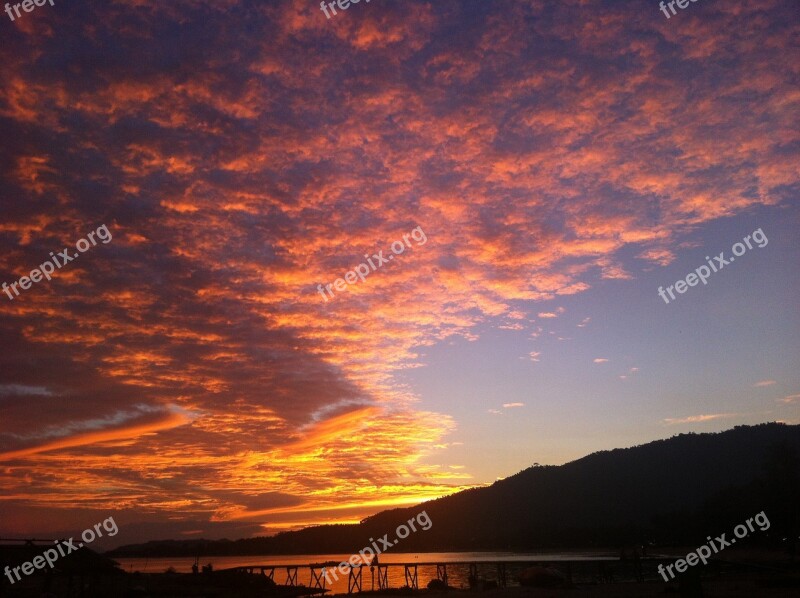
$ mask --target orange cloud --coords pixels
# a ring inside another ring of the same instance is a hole
[[[716,5],[713,19],[692,19],[679,28],[611,2],[597,4],[594,26],[582,19],[584,3],[568,0],[550,9],[529,1],[486,7],[486,19],[476,20],[467,3],[363,3],[329,23],[315,5],[263,3],[249,11],[246,31],[229,21],[242,7],[236,0],[196,4],[190,12],[161,1],[107,4],[94,15],[90,37],[79,13],[58,10],[25,22],[17,51],[1,64],[0,112],[9,128],[8,156],[0,264],[6,272],[22,272],[85,233],[86,221],[114,222],[115,242],[5,308],[4,334],[15,343],[1,358],[4,418],[0,425],[0,454],[14,471],[0,479],[0,495],[67,512],[76,504],[192,517],[250,519],[283,529],[328,517],[351,520],[386,505],[438,496],[473,484],[469,474],[448,467],[449,434],[457,429],[459,414],[427,412],[399,374],[422,364],[421,350],[447,340],[478,338],[479,324],[501,322],[505,330],[518,331],[529,313],[550,321],[567,312],[544,303],[633,277],[676,260],[686,233],[716,219],[793,199],[797,90],[790,70],[775,68],[794,36],[789,6]],[[429,239],[325,303],[315,290],[416,227],[422,226]],[[145,424],[106,427],[42,442],[41,435],[74,421],[101,419],[143,397],[182,409]],[[180,24],[181,45],[158,32]],[[752,36],[725,34],[739,27],[759,36],[755,55]],[[52,57],[64,54],[72,70],[55,68]],[[522,357],[539,363],[540,350]]]
[[[193,419],[185,412],[172,412],[158,421],[127,427],[110,429],[67,437],[49,443],[18,450],[0,453],[0,461],[9,461],[32,456],[40,453],[90,445],[96,445],[106,443],[113,443],[120,440],[127,440],[189,424]]]

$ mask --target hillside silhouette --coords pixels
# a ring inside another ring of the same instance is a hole
[[[486,487],[468,490],[414,507],[384,511],[353,525],[324,525],[276,535],[231,541],[161,541],[122,547],[109,554],[116,556],[162,556],[351,553],[369,545],[369,538],[394,537],[395,528],[424,509],[434,524],[430,530],[413,533],[397,546],[397,551],[516,550],[607,548],[635,545],[665,546],[703,541],[707,535],[725,532],[763,510],[772,524],[768,531],[755,534],[747,541],[791,549],[792,538],[797,538],[800,497],[800,426],[775,423],[740,427],[720,433],[685,434],[631,448],[598,452],[561,466],[535,466]]]

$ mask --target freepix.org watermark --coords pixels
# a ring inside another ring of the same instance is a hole
[[[26,291],[32,284],[40,282],[43,276],[49,281],[56,268],[60,268],[70,262],[79,257],[79,253],[70,254],[70,248],[66,248],[57,254],[50,252],[52,263],[49,259],[43,263],[36,269],[32,270],[28,276],[23,276],[17,281],[10,284],[2,283],[2,290],[8,295],[9,301],[20,295],[18,287]],[[81,254],[97,244],[95,234],[105,245],[113,239],[105,223],[92,232],[88,233],[87,237],[79,240],[75,247]]]
[[[739,524],[734,529],[735,538],[731,538],[730,541],[726,540],[725,533],[715,538],[716,542],[707,536],[708,543],[710,547],[705,544],[694,551],[687,554],[686,559],[679,559],[674,563],[666,566],[666,572],[664,566],[659,563],[658,570],[666,582],[670,580],[665,573],[669,572],[670,578],[674,579],[675,575],[672,571],[673,567],[680,573],[685,572],[689,566],[694,566],[701,562],[706,565],[709,557],[712,555],[712,547],[715,554],[735,543],[737,538],[741,539],[747,536],[751,532],[755,531],[753,524],[754,521],[762,532],[769,529],[770,523],[764,511],[762,511],[755,516],[748,519],[745,524]]]
[[[673,16],[677,14],[677,12],[674,7],[675,7],[676,3],[680,9],[685,9],[689,6],[690,2],[693,3],[699,0],[672,0],[668,2],[661,1],[659,7],[668,20],[670,18],[670,14],[667,10],[667,6],[668,6]]]
[[[351,4],[358,4],[361,0],[339,0],[332,2],[327,2],[327,7],[325,1],[322,1],[320,7],[326,16],[329,21],[331,17],[327,9],[330,8],[334,16],[337,14],[335,6],[337,5],[342,10],[347,10]],[[366,0],[366,4],[370,2],[370,0]]]
[[[347,561],[342,561],[336,568],[326,569],[324,575],[327,582],[333,584],[329,576],[333,572],[333,581],[338,580],[337,571],[343,575],[348,575],[350,568],[362,565],[370,565],[384,551],[398,544],[400,539],[405,539],[413,532],[417,531],[416,524],[420,525],[423,531],[429,530],[432,526],[432,521],[425,510],[413,517],[404,524],[399,525],[395,532],[396,536],[395,540],[389,540],[388,533],[376,541],[370,536],[371,546],[367,546],[356,554],[351,555]],[[368,553],[371,560],[366,559]]]
[[[720,252],[712,261],[710,257],[706,255],[708,266],[702,265],[683,279],[679,280],[673,285],[668,286],[665,291],[661,285],[658,289],[658,295],[662,297],[666,304],[670,302],[666,296],[667,292],[674,301],[675,297],[673,289],[680,294],[685,293],[689,287],[695,286],[701,281],[705,285],[712,272],[716,272],[735,261],[735,257],[739,257],[745,254],[748,249],[754,249],[751,240],[756,243],[758,248],[763,248],[768,244],[768,240],[760,227],[740,242],[735,243],[731,250],[734,256],[729,259],[725,259],[724,252]]]
[[[51,569],[60,557],[64,557],[84,547],[84,543],[89,544],[97,538],[103,537],[102,528],[107,532],[109,537],[115,536],[119,530],[112,516],[99,523],[95,524],[92,528],[88,528],[80,535],[83,540],[76,547],[73,536],[66,540],[55,542],[57,548],[49,548],[41,555],[35,557],[30,561],[25,562],[16,567],[6,566],[4,572],[12,584],[21,580],[20,569],[25,576],[31,575],[35,570],[44,569],[46,563]],[[16,579],[12,576],[12,572]]]
[[[24,12],[31,12],[36,8],[34,7],[42,6],[49,1],[50,5],[54,6],[53,0],[24,0],[20,3],[13,4],[13,10],[16,14],[17,18],[22,17],[19,9],[21,5]],[[5,7],[5,11],[8,15],[11,21],[16,20],[12,13],[12,4],[6,2]]]
[[[400,255],[405,251],[406,247],[411,248],[410,237],[417,241],[417,246],[423,245],[427,242],[427,238],[421,227],[418,226],[410,232],[412,233],[403,235],[403,241],[398,240],[391,244],[391,250],[394,255],[390,255],[384,257],[382,250],[372,256],[365,254],[369,265],[362,263],[344,275],[344,279],[340,278],[336,279],[334,283],[325,285],[324,290],[321,284],[316,285],[318,290],[327,303],[328,299],[325,293],[326,289],[330,294],[332,299],[333,293],[332,287],[339,291],[343,291],[347,289],[346,284],[355,284],[358,280],[365,281],[367,275],[374,271],[379,267],[393,259],[395,255]]]

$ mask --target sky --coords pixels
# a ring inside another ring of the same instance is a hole
[[[800,423],[799,314],[800,13],[794,0],[701,1],[666,17],[653,0],[364,1],[327,16],[315,1],[180,0],[69,1],[0,17],[0,340],[0,538],[82,530],[112,515],[119,526],[117,545],[162,538],[238,538],[333,522],[355,522],[387,507],[406,506],[495,481],[537,463],[559,465],[595,451],[632,446],[686,432],[711,432],[769,421]]]

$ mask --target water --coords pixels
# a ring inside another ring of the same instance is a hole
[[[379,558],[381,564],[404,563],[449,563],[469,561],[505,562],[509,564],[507,569],[509,584],[513,584],[518,573],[531,561],[545,562],[617,560],[618,556],[601,552],[559,553],[462,552],[440,553],[382,553]],[[351,554],[314,554],[306,555],[226,556],[201,558],[200,565],[212,564],[215,570],[245,566],[306,565],[313,563],[341,562],[349,559]],[[189,573],[194,562],[194,557],[175,557],[171,558],[124,558],[116,559],[126,572],[160,573],[171,567],[178,572]],[[449,585],[456,587],[468,587],[468,566],[450,565],[447,570]],[[326,586],[332,594],[346,593],[348,589],[348,578],[332,567]],[[436,578],[436,565],[421,565],[418,569],[418,584],[422,589],[431,580]],[[398,588],[406,585],[403,567],[390,567],[388,571],[389,587]],[[479,566],[479,576],[496,580],[496,566],[490,564]],[[362,590],[368,590],[373,588],[373,573],[366,566],[362,573]],[[301,568],[297,572],[299,585],[311,585],[310,570]],[[277,584],[287,583],[287,573],[285,569],[276,569],[274,579]],[[377,590],[377,571],[375,571],[374,586]],[[514,562],[521,563],[515,567]]]

